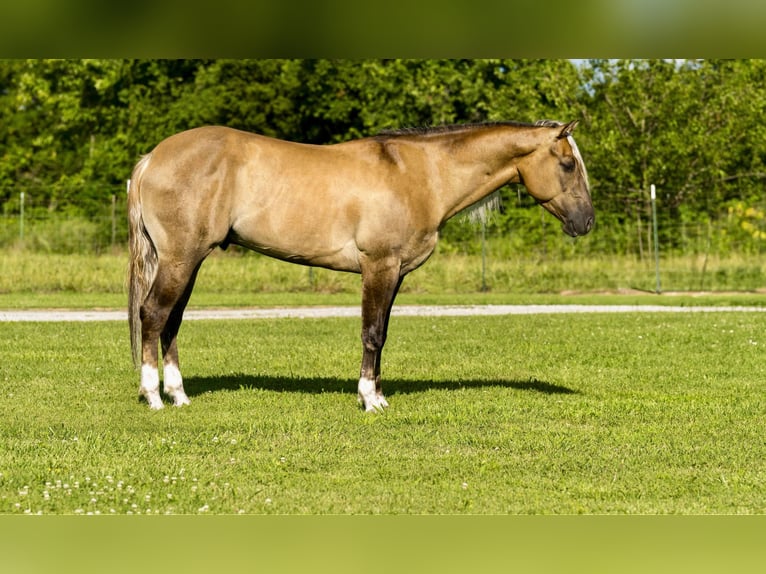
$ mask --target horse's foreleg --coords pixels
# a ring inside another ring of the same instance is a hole
[[[363,352],[358,390],[359,401],[368,412],[379,411],[389,406],[382,392],[380,376],[381,356],[387,333],[390,312],[401,282],[400,271],[400,263],[398,259],[386,259],[386,260],[369,263],[367,267],[363,267],[362,276],[363,289],[362,294],[362,334]]]

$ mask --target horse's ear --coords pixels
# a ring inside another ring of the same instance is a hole
[[[558,137],[559,139],[569,137],[572,133],[578,124],[580,120],[574,120],[564,125]]]

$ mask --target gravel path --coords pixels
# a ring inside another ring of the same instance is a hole
[[[395,306],[392,312],[393,316],[476,316],[499,315],[556,314],[567,313],[615,313],[638,312],[664,313],[747,312],[766,312],[766,307],[700,306],[620,305],[563,305],[478,305],[456,306],[427,306],[413,305]],[[361,317],[360,307],[349,307],[309,307],[238,309],[190,309],[185,312],[183,320],[218,319],[308,318],[343,317]],[[0,322],[52,322],[127,321],[127,312],[116,310],[24,310],[22,311],[0,311]]]

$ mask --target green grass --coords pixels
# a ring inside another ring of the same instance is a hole
[[[705,281],[700,281],[702,264],[695,256],[664,261],[663,297],[655,296],[654,265],[627,257],[565,258],[525,256],[508,259],[489,258],[485,275],[486,291],[482,291],[482,265],[480,257],[437,253],[423,267],[407,276],[397,301],[401,304],[502,304],[525,303],[596,303],[712,305],[763,305],[766,270],[759,259],[740,257],[709,261],[705,266]],[[259,256],[215,252],[203,265],[190,303],[191,307],[223,307],[313,305],[359,305],[361,280],[358,275],[302,267]],[[120,308],[126,305],[125,277],[127,254],[119,253],[98,256],[45,254],[14,251],[0,252],[0,309],[29,308]],[[704,297],[696,292],[704,286]]]
[[[192,406],[153,412],[137,400],[137,373],[130,368],[126,326],[119,323],[63,324],[5,323],[0,334],[0,411],[0,513],[198,514],[241,513],[761,513],[765,512],[766,445],[762,434],[765,390],[763,318],[759,314],[738,313],[523,316],[460,318],[394,318],[384,358],[384,389],[392,406],[384,415],[369,415],[357,408],[355,391],[361,348],[358,322],[352,319],[228,321],[187,321],[181,331],[181,358]]]

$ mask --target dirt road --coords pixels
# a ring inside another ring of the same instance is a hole
[[[766,312],[766,307],[696,306],[624,305],[475,305],[453,306],[427,306],[413,305],[395,306],[392,312],[393,316],[466,316],[511,315],[578,313],[621,313],[632,312],[673,313],[738,312]],[[188,309],[184,315],[184,320],[293,318],[361,317],[360,308],[355,306],[339,307],[244,308],[240,309]],[[54,322],[127,321],[127,312],[123,310],[9,310],[0,312],[0,322]]]

